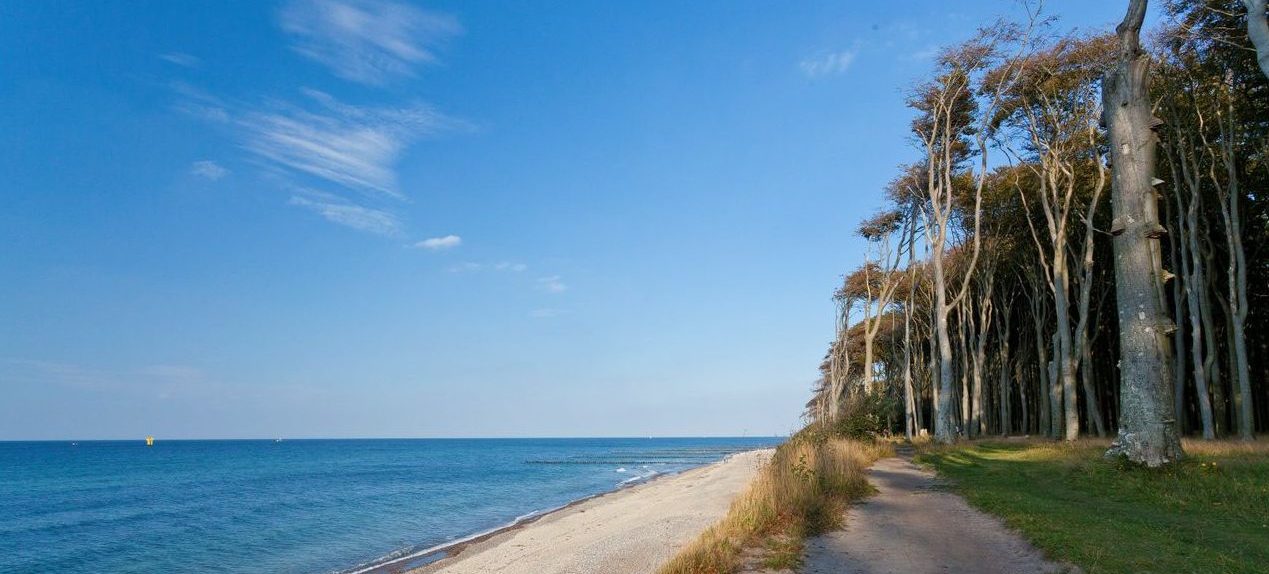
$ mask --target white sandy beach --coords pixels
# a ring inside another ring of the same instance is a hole
[[[497,534],[485,540],[467,545],[454,556],[411,572],[415,574],[480,574],[491,573],[516,574],[624,574],[651,573],[700,533],[725,515],[734,497],[745,489],[771,454],[771,449],[736,454],[724,461],[598,497],[550,514],[532,523]]]

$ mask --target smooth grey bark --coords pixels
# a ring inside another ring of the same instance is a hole
[[[1173,278],[1171,282],[1173,301],[1173,316],[1178,328],[1174,334],[1174,369],[1173,373],[1174,407],[1178,432],[1184,433],[1186,424],[1184,415],[1186,372],[1187,368],[1186,355],[1185,329],[1179,328],[1184,323],[1186,305],[1183,287],[1184,280]],[[1182,260],[1184,247],[1178,236],[1184,234],[1181,199],[1177,182],[1181,181],[1180,171],[1173,153],[1167,155],[1173,183],[1172,187],[1177,203],[1171,214],[1172,229],[1169,234],[1170,260],[1175,267]],[[1164,208],[1166,216],[1171,204],[1165,201]]]
[[[904,309],[904,393],[905,435],[910,441],[915,435],[917,411],[913,388],[913,359],[911,335],[912,327],[912,313],[915,302],[916,284],[915,264],[916,260],[916,236],[915,213],[909,215],[908,220],[914,224],[909,225],[907,241],[908,255],[907,269],[909,290]]]
[[[1225,85],[1221,91],[1223,98],[1215,113],[1220,139],[1215,145],[1200,131],[1206,153],[1210,161],[1207,176],[1216,191],[1221,215],[1228,256],[1226,270],[1227,300],[1222,301],[1227,318],[1230,360],[1230,376],[1233,383],[1235,409],[1240,438],[1253,441],[1253,416],[1245,330],[1248,307],[1245,251],[1243,247],[1239,201],[1241,193],[1234,142],[1237,137],[1234,119],[1234,113],[1229,86]],[[1265,12],[1263,0],[1258,10],[1262,20]],[[1255,14],[1249,5],[1249,19]],[[1223,409],[1220,395],[1214,395]]]
[[[1037,433],[1048,436],[1052,436],[1052,428],[1050,404],[1051,400],[1051,390],[1048,366],[1049,358],[1044,336],[1046,315],[1041,298],[1039,280],[1033,275],[1029,277],[1034,295],[1027,294],[1029,300],[1034,329],[1038,379],[1038,408]]]
[[[1105,170],[1098,163],[1098,181],[1088,207],[1084,215],[1085,231],[1081,264],[1082,268],[1079,280],[1078,320],[1074,340],[1080,347],[1079,362],[1088,416],[1096,433],[1100,437],[1106,436],[1100,403],[1097,396],[1092,371],[1091,353],[1089,349],[1089,333],[1091,298],[1091,290],[1093,282],[1095,235],[1094,217],[1105,185]],[[1068,440],[1072,438],[1068,429]],[[1096,140],[1090,133],[1090,140]]]
[[[1163,228],[1159,225],[1153,179],[1157,141],[1149,96],[1149,60],[1140,47],[1140,33],[1146,10],[1146,0],[1131,0],[1125,18],[1116,28],[1119,44],[1117,65],[1106,73],[1103,82],[1103,109],[1109,137],[1112,178],[1113,239],[1120,342],[1120,410],[1118,435],[1107,452],[1153,468],[1179,461],[1183,454],[1177,430],[1171,392],[1171,353],[1169,337],[1175,328],[1167,317],[1162,296],[1163,275],[1158,237]]]
[[[1217,361],[1219,347],[1216,340],[1215,307],[1212,302],[1213,294],[1218,292],[1212,277],[1204,271],[1198,289],[1200,306],[1204,328],[1203,333],[1207,351],[1205,358],[1205,368],[1207,375],[1207,387],[1211,394],[1210,401],[1212,413],[1214,434],[1218,436],[1224,433],[1225,405],[1220,362]],[[1204,270],[1214,268],[1215,264],[1210,243],[1210,234],[1203,233],[1204,240],[1199,250]]]
[[[1256,50],[1258,64],[1264,75],[1269,79],[1269,19],[1266,14],[1266,0],[1242,0],[1248,12],[1247,17],[1248,36]]]
[[[941,391],[942,376],[940,372],[941,365],[939,351],[939,342],[933,330],[937,321],[936,312],[931,305],[930,327],[932,336],[928,337],[929,347],[929,361],[928,368],[930,377],[931,393],[931,417],[935,426],[939,425],[940,410],[943,406]]]
[[[1065,151],[1047,141],[1045,136],[1050,130],[1028,115],[1029,129],[1034,147],[1045,150],[1040,157],[1040,167],[1034,170],[1040,184],[1037,196],[1046,225],[1049,244],[1047,251],[1031,221],[1031,210],[1023,188],[1018,187],[1018,195],[1027,214],[1028,227],[1038,253],[1044,254],[1039,260],[1054,306],[1055,323],[1052,338],[1053,361],[1049,368],[1051,437],[1064,435],[1065,440],[1077,440],[1080,431],[1075,383],[1075,372],[1079,362],[1074,345],[1086,324],[1087,316],[1087,297],[1081,309],[1076,339],[1071,336],[1070,309],[1071,274],[1068,262],[1068,227],[1075,195],[1074,168],[1059,157]],[[1091,245],[1085,245],[1083,261],[1087,261],[1086,276],[1091,273]],[[1090,219],[1096,206],[1096,195],[1086,215]]]
[[[952,403],[954,373],[952,366],[952,350],[948,326],[948,311],[945,282],[943,277],[942,258],[941,252],[935,258],[936,321],[935,325],[938,349],[939,366],[938,370],[939,380],[939,388],[936,395],[938,407],[935,423],[935,438],[940,442],[947,443],[954,442],[959,432]]]
[[[1076,391],[1074,345],[1072,340],[1069,310],[1069,299],[1070,279],[1066,261],[1065,245],[1066,239],[1065,230],[1057,237],[1063,247],[1056,250],[1058,254],[1054,259],[1053,276],[1054,276],[1055,310],[1057,321],[1054,357],[1057,377],[1060,381],[1061,409],[1054,414],[1062,417],[1064,436],[1065,440],[1076,440],[1080,433]]]
[[[1057,438],[1063,436],[1064,428],[1063,408],[1064,402],[1063,394],[1064,386],[1061,376],[1060,358],[1060,345],[1058,337],[1053,337],[1051,341],[1052,352],[1051,359],[1047,362],[1048,376],[1050,384],[1049,391],[1050,421],[1051,427],[1048,435]]]
[[[978,129],[975,135],[979,164],[975,179],[973,218],[973,230],[970,241],[970,260],[964,268],[957,292],[949,302],[944,263],[944,255],[953,213],[953,183],[955,168],[952,152],[961,128],[952,124],[957,99],[964,96],[973,97],[973,90],[968,75],[964,78],[939,90],[932,116],[934,126],[930,133],[922,135],[927,152],[926,162],[929,200],[929,217],[926,227],[927,244],[930,248],[936,319],[934,326],[938,344],[940,390],[938,394],[939,411],[935,423],[935,439],[943,444],[954,442],[959,434],[951,403],[954,380],[952,364],[953,359],[947,319],[949,310],[963,302],[978,264],[981,247],[981,219],[984,188],[987,182],[989,162],[986,129]],[[999,85],[988,109],[982,111],[981,118],[992,117],[991,109],[999,101],[1001,93],[1016,77]],[[976,61],[967,63],[970,68],[982,67],[985,61]]]
[[[960,382],[959,393],[960,405],[961,431],[966,438],[974,435],[970,424],[971,412],[969,384],[970,362],[970,354],[968,344],[971,315],[962,306],[957,308],[958,330],[958,340],[960,363],[959,378]]]
[[[1008,381],[1010,360],[1010,327],[1011,317],[1010,306],[1006,303],[1002,309],[1001,318],[999,365],[998,395],[998,414],[1000,423],[999,428],[1001,436],[1009,436],[1011,429],[1010,394]]]
[[[993,315],[993,295],[995,283],[995,269],[993,265],[983,268],[984,276],[982,290],[979,294],[979,310],[974,340],[975,346],[973,358],[972,393],[972,407],[971,425],[976,433],[981,436],[987,433],[987,417],[984,411],[984,372],[986,368],[986,355]]]
[[[973,366],[974,355],[970,346],[976,329],[974,323],[974,316],[972,309],[966,308],[964,313],[961,317],[962,324],[961,335],[961,386],[962,430],[965,436],[969,437],[976,436],[977,430],[974,423],[973,396],[972,386],[975,373]],[[967,301],[962,305],[969,305]]]
[[[1202,308],[1201,293],[1206,287],[1203,271],[1203,263],[1199,251],[1198,209],[1200,196],[1200,185],[1191,151],[1185,143],[1179,143],[1178,155],[1181,167],[1181,174],[1190,193],[1190,201],[1186,207],[1184,223],[1179,231],[1181,235],[1181,263],[1184,280],[1184,291],[1189,314],[1194,382],[1198,401],[1203,438],[1211,440],[1215,437],[1210,396],[1208,385],[1208,371],[1214,350],[1210,344],[1206,346],[1207,359],[1205,359],[1204,331],[1209,327],[1210,321],[1204,321],[1205,312]],[[1177,190],[1178,205],[1183,205],[1183,199]]]
[[[1023,378],[1023,362],[1020,360],[1015,362],[1015,379],[1018,384],[1021,413],[1021,432],[1024,436],[1030,434],[1030,422],[1029,415],[1030,411],[1026,389],[1026,385]]]
[[[1227,280],[1230,314],[1230,336],[1234,355],[1231,375],[1237,382],[1235,401],[1238,412],[1239,437],[1245,440],[1254,440],[1254,420],[1245,327],[1248,312],[1247,265],[1242,239],[1241,218],[1239,208],[1241,192],[1233,147],[1233,130],[1232,106],[1228,106],[1226,117],[1221,120],[1221,155],[1226,172],[1227,187],[1216,186],[1220,193],[1222,217],[1224,224],[1229,260],[1227,267]],[[1269,38],[1265,38],[1263,51],[1257,43],[1262,67],[1266,66],[1265,54],[1269,54]],[[1265,11],[1264,0],[1259,0],[1259,13],[1262,17]],[[1214,171],[1212,176],[1213,182],[1218,179]],[[1269,28],[1261,32],[1269,36]]]
[[[1098,437],[1104,437],[1106,433],[1105,425],[1100,408],[1100,402],[1097,397],[1092,365],[1092,356],[1088,336],[1086,332],[1081,340],[1081,374],[1086,404],[1088,405],[1087,412],[1091,425]]]
[[[911,298],[909,301],[905,313],[904,350],[904,371],[903,380],[905,428],[905,437],[911,440],[915,434],[915,408],[913,388],[911,341]]]

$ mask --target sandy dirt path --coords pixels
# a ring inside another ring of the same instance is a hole
[[[489,574],[629,574],[652,573],[683,546],[725,515],[734,497],[745,489],[773,451],[763,450],[735,454],[725,461],[602,496],[551,514],[521,528],[513,529],[462,549],[457,555],[415,571],[410,574]]]
[[[844,529],[809,540],[806,547],[806,560],[801,574],[898,574],[945,573],[1018,574],[1063,572],[1066,568],[1045,560],[1042,554],[996,518],[972,508],[958,495],[945,491],[934,474],[915,465],[905,456],[880,460],[869,470],[869,480],[880,492],[850,507]]]

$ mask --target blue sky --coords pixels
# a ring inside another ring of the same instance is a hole
[[[177,437],[599,436],[775,434],[794,429],[832,328],[831,291],[843,272],[858,264],[860,247],[848,230],[876,207],[896,165],[913,159],[903,92],[928,70],[935,47],[970,36],[976,25],[1017,9],[1012,2],[425,2],[300,0],[281,2],[7,2],[0,5],[0,305],[0,439]],[[1122,2],[1052,2],[1064,26],[1108,27],[1122,15]]]

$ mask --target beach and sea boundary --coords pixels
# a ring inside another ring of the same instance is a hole
[[[720,461],[672,475],[665,475],[607,493],[587,497],[554,510],[529,516],[493,531],[484,532],[359,571],[363,574],[383,574],[405,572],[412,574],[460,574],[496,571],[505,573],[596,572],[651,573],[704,530],[727,514],[731,501],[749,485],[773,450],[759,449],[732,454]]]

